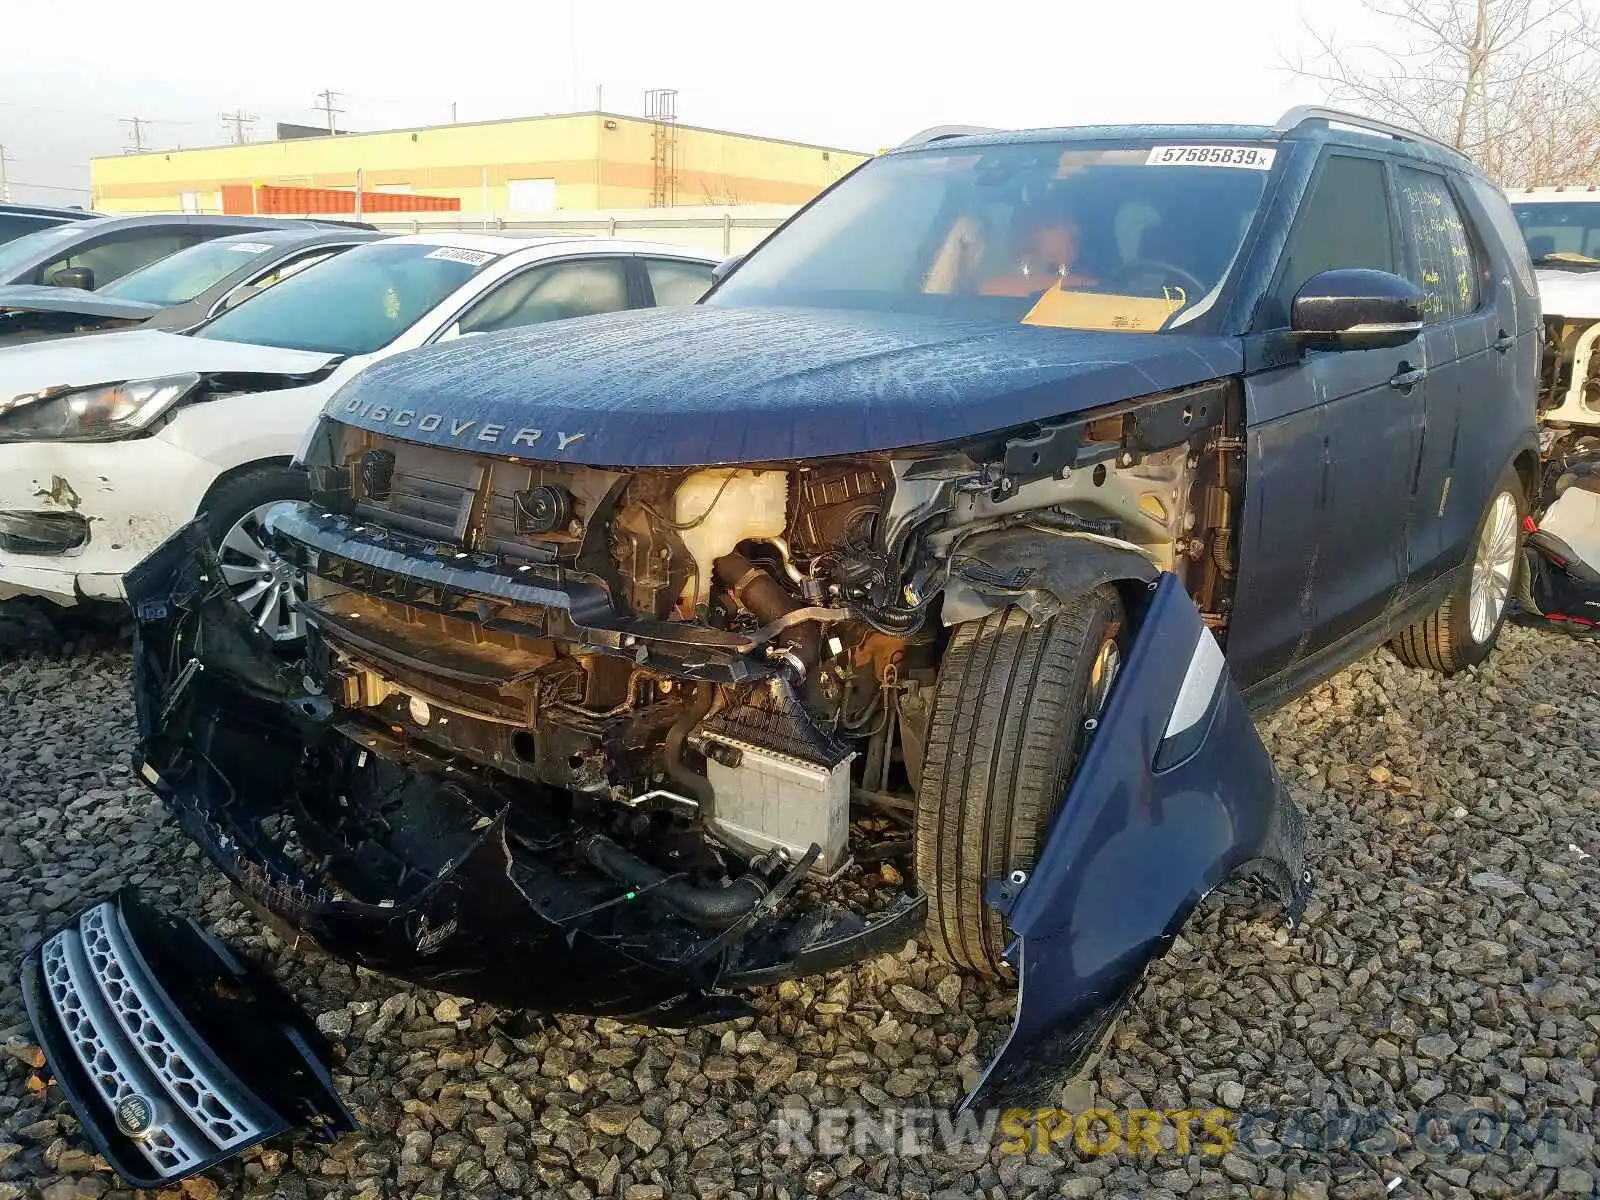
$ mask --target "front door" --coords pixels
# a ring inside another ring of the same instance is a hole
[[[1382,615],[1399,593],[1405,577],[1413,477],[1423,414],[1424,348],[1414,343],[1396,349],[1305,352],[1303,359],[1249,378],[1246,385],[1247,466],[1238,584],[1228,638],[1228,656],[1236,677],[1246,688],[1268,680]],[[1384,159],[1343,149],[1325,153],[1289,237],[1279,272],[1257,315],[1258,331],[1287,328],[1292,298],[1310,276],[1335,267],[1397,271],[1401,253]]]

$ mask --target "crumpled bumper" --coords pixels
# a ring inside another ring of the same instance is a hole
[[[576,850],[586,833],[573,819],[526,804],[379,729],[343,720],[295,667],[281,661],[225,595],[201,525],[183,530],[127,578],[136,620],[135,683],[143,774],[213,861],[258,905],[339,956],[393,976],[514,1008],[599,1015],[668,1024],[728,1017],[745,1009],[735,990],[826,970],[897,948],[920,929],[925,907],[921,896],[903,896],[865,921],[835,923],[815,908],[791,912],[789,877],[732,926],[712,932],[676,919],[644,891],[626,891],[592,871]],[[1057,1083],[1086,1067],[1142,979],[1207,892],[1238,873],[1259,873],[1296,919],[1306,897],[1301,814],[1278,780],[1213,639],[1175,577],[1166,574],[1129,608],[1133,644],[1034,869],[996,882],[991,897],[1017,935],[1008,955],[1021,983],[1015,1028],[964,1106],[1047,1102]]]
[[[677,919],[644,890],[626,890],[590,867],[579,850],[590,830],[575,819],[518,802],[489,783],[379,729],[347,720],[267,644],[225,593],[201,522],[184,529],[126,577],[136,620],[134,682],[143,778],[172,806],[186,832],[252,901],[337,956],[398,978],[517,1009],[605,1015],[654,1024],[723,1019],[747,1008],[730,990],[834,968],[902,946],[922,926],[925,900],[903,895],[865,921],[790,909],[790,894],[804,876],[803,862],[733,925],[711,931]]]

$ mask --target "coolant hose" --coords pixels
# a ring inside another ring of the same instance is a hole
[[[757,566],[746,556],[736,551],[717,557],[713,564],[713,574],[716,580],[730,591],[738,603],[766,625],[805,605],[793,597],[769,572]],[[781,635],[784,643],[796,653],[808,669],[815,666],[821,655],[821,630],[815,622],[806,622],[788,629]]]
[[[720,888],[700,887],[683,878],[677,878],[645,861],[603,835],[592,832],[580,839],[576,847],[584,859],[614,881],[639,891],[649,890],[651,897],[691,924],[712,929],[726,929],[742,919],[768,894],[768,888],[755,874],[747,874]]]
[[[715,687],[709,684],[700,684],[696,695],[667,733],[662,748],[662,764],[668,776],[693,798],[705,812],[709,812],[714,802],[714,792],[707,776],[693,771],[683,761],[682,756],[685,740],[699,722],[704,719],[715,697]]]

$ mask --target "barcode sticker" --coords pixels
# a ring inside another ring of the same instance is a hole
[[[498,257],[492,252],[455,247],[441,247],[425,255],[426,258],[459,262],[474,266],[480,266]]]

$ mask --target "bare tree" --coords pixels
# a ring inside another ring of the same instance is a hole
[[[1290,65],[1297,74],[1323,84],[1332,100],[1411,126],[1474,157],[1487,172],[1506,185],[1589,181],[1600,171],[1600,93],[1591,82],[1600,76],[1600,41],[1595,20],[1581,0],[1361,0],[1369,14],[1394,32],[1381,43],[1344,43],[1332,30],[1312,28],[1315,51]]]

